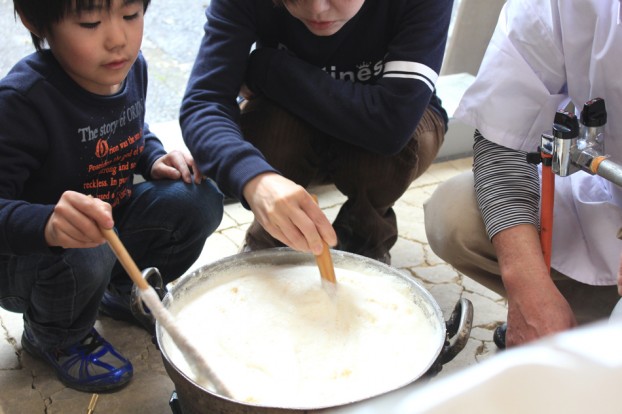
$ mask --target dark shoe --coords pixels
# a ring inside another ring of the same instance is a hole
[[[155,318],[148,308],[143,303],[140,292],[137,286],[133,283],[130,285],[122,285],[119,289],[116,285],[110,284],[105,291],[99,306],[100,313],[117,320],[123,320],[143,328],[154,336],[155,332]],[[161,300],[166,296],[166,288],[162,277],[156,267],[150,267],[142,270],[142,276],[151,286],[155,291]]]
[[[23,349],[32,355],[40,358],[52,366],[61,382],[71,388],[81,391],[92,393],[111,391],[122,387],[129,382],[133,374],[133,368],[131,362],[117,352],[112,345],[102,338],[94,328],[85,338],[78,343],[64,349],[57,349],[45,351],[40,348],[26,327],[21,340]]]
[[[375,260],[390,266],[391,264],[391,256],[389,252],[385,252],[384,254],[379,257],[374,258],[374,260]]]
[[[495,330],[493,334],[493,340],[499,349],[505,349],[506,347],[506,339],[507,323],[503,323],[502,325],[498,326]]]
[[[348,230],[343,227],[340,227],[338,233],[338,242],[334,249],[360,255],[380,262],[387,265],[391,266],[391,255],[389,251],[383,251],[383,248],[370,249],[366,243],[359,237],[354,236],[351,230]]]
[[[153,335],[155,331],[155,321],[148,308],[144,306],[140,297],[140,293],[136,287],[132,287],[131,293],[123,293],[118,291],[114,286],[110,285],[105,291],[99,306],[99,313],[114,319],[127,322],[144,329]]]
[[[121,320],[141,326],[138,321],[131,312],[130,301],[130,293],[124,294],[117,290],[114,286],[110,285],[105,291],[99,306],[100,313],[101,313],[116,320]]]
[[[375,260],[387,265],[391,266],[391,255],[389,251],[382,252],[384,253],[367,254],[360,252],[360,249],[356,249],[349,250],[345,248],[341,243],[337,243],[339,244],[333,249],[337,250],[344,251],[360,255],[366,257],[370,259]]]

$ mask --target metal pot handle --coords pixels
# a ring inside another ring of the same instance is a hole
[[[454,359],[457,354],[465,347],[468,341],[472,327],[473,321],[473,305],[467,298],[461,298],[457,303],[448,321],[446,321],[447,333],[447,338],[440,357],[441,364],[447,363]]]
[[[133,315],[152,335],[155,334],[155,319],[150,311],[144,304],[141,299],[138,287],[134,284],[131,291],[130,302],[130,308]],[[142,270],[142,276],[154,289],[161,301],[167,293],[160,273],[158,269],[154,267],[150,267]]]

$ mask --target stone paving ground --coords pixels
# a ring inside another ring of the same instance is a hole
[[[477,363],[497,353],[491,337],[494,329],[505,318],[506,304],[502,298],[468,279],[434,255],[427,243],[424,229],[422,205],[439,183],[471,167],[471,161],[469,157],[435,164],[413,184],[395,206],[400,232],[398,241],[392,250],[392,264],[423,284],[439,304],[447,319],[459,298],[467,298],[473,303],[475,311],[471,336],[464,350],[451,362],[432,381]],[[153,1],[148,12],[143,51],[150,63],[150,93],[147,106],[147,119],[169,149],[183,146],[176,123],[178,107],[202,30],[203,13],[208,1],[186,0]],[[45,364],[22,351],[20,342],[22,327],[21,315],[0,310],[0,414],[69,414],[86,412],[91,395],[64,387]],[[160,414],[171,413],[168,401],[174,387],[164,369],[160,354],[148,334],[139,328],[103,317],[97,323],[96,328],[133,362],[135,371],[133,381],[120,392],[99,395],[95,413],[139,413]],[[226,205],[224,218],[218,230],[208,239],[203,253],[192,269],[239,252],[245,230],[253,216],[238,203]],[[0,0],[0,35],[4,41],[0,45],[0,77],[4,75],[17,59],[32,50],[29,36],[14,19],[11,0]],[[318,195],[320,205],[329,218],[333,219],[344,199],[331,185],[312,189]]]

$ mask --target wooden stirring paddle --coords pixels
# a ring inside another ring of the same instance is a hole
[[[327,282],[331,284],[327,286],[336,287],[336,278],[331,254],[327,243],[323,240],[323,248],[322,252],[318,255],[316,255],[316,262],[318,266],[322,280],[323,284]],[[312,194],[312,197],[316,204],[318,204],[318,199],[316,195]]]
[[[172,314],[163,305],[155,290],[142,276],[141,272],[113,229],[105,229],[100,226],[100,231],[112,249],[121,264],[139,290],[142,299],[157,320],[167,332],[175,344],[187,360],[191,368],[200,380],[207,380],[220,395],[231,398],[231,394],[213,372],[205,359],[198,349],[186,338],[177,325]]]

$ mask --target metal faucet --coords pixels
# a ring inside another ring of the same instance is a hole
[[[587,102],[582,109],[580,122],[574,114],[563,110],[558,111],[555,116],[552,131],[543,133],[541,137],[541,143],[540,150],[542,154],[547,154],[552,157],[552,170],[554,174],[564,177],[581,170],[593,175],[598,175],[622,187],[622,166],[610,160],[609,156],[605,154],[605,142],[604,127],[607,120],[607,116],[604,99],[596,98]]]
[[[576,116],[573,112],[562,110],[557,111],[554,118],[552,130],[542,133],[540,146],[537,153],[527,153],[527,162],[534,164],[542,164],[541,185],[540,228],[540,240],[546,265],[550,270],[552,249],[552,235],[555,185],[555,174],[564,177],[581,170],[593,175],[596,174],[622,187],[622,166],[608,159],[604,152],[604,128],[607,118],[604,100],[600,98],[589,100],[585,105],[581,113],[581,127]]]

